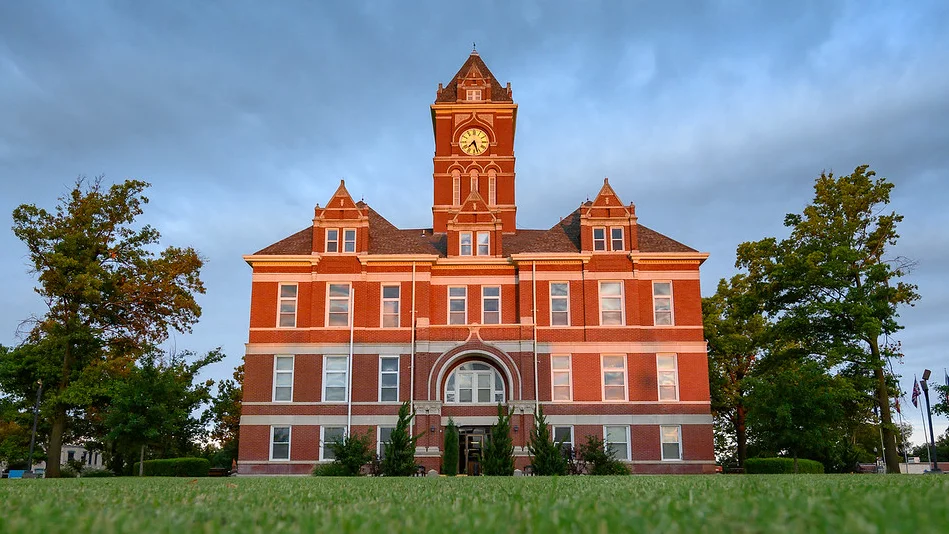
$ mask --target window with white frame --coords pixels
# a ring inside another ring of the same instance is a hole
[[[384,285],[382,288],[382,327],[387,328],[392,328],[400,326],[400,285]]]
[[[611,251],[624,251],[624,233],[622,227],[613,227],[610,229],[611,237]]]
[[[466,89],[466,100],[471,101],[477,101],[481,100],[481,89]]]
[[[490,255],[490,232],[477,232],[477,255],[481,256],[485,256]]]
[[[573,426],[552,426],[553,433],[553,442],[560,445],[563,453],[568,454],[572,449],[574,440],[573,435]]]
[[[271,426],[270,460],[290,460],[290,455],[291,427],[287,426]]]
[[[460,205],[461,196],[460,179],[460,173],[457,171],[453,171],[452,176],[452,199],[453,205],[457,206]]]
[[[682,460],[681,439],[681,426],[660,426],[661,442],[662,460]]]
[[[356,251],[356,229],[343,229],[343,252],[351,253]]]
[[[626,355],[602,355],[602,362],[603,394],[603,401],[623,401],[627,400],[626,376]]]
[[[467,296],[467,288],[463,286],[448,287],[449,305],[449,324],[455,324],[460,325],[467,324],[467,310],[466,306]]]
[[[622,426],[604,426],[604,439],[606,450],[612,452],[615,459],[620,460],[630,460],[629,445],[629,426],[624,425]]]
[[[569,326],[569,284],[566,282],[550,282],[550,311],[551,309],[550,324],[553,326]]]
[[[568,401],[572,400],[572,386],[571,355],[551,355],[552,401]]]
[[[482,289],[482,324],[501,324],[500,299],[500,286],[484,286]]]
[[[379,399],[380,402],[393,402],[398,401],[399,373],[399,356],[380,356]]]
[[[324,356],[323,379],[323,402],[345,402],[347,399],[348,375],[348,356]]]
[[[350,284],[334,284],[330,283],[328,286],[327,326],[349,326],[350,312]]]
[[[279,284],[279,326],[292,328],[296,326],[296,320],[297,298],[298,286],[295,284]]]
[[[659,390],[659,401],[674,401],[678,400],[677,368],[677,354],[657,354],[657,378]]]
[[[332,446],[334,443],[341,442],[345,439],[346,433],[346,427],[331,427],[323,426],[321,429],[320,456],[320,460],[335,460],[335,453]]]
[[[273,401],[278,402],[287,402],[292,401],[294,358],[293,356],[275,356],[274,361],[274,378]]]
[[[604,281],[599,283],[600,319],[600,325],[624,325],[623,283],[618,281]]]
[[[672,288],[672,284],[670,280],[665,282],[653,282],[654,325],[673,325]]]
[[[464,256],[472,256],[472,232],[459,232],[459,255]]]
[[[606,227],[594,227],[593,230],[593,251],[605,251],[607,242],[606,239]]]
[[[472,170],[470,173],[470,192],[480,192],[479,185],[479,174],[477,170]]]
[[[377,454],[381,460],[385,457],[385,451],[386,445],[390,442],[392,433],[396,427],[384,426],[379,426],[377,429]]]
[[[490,365],[480,362],[468,362],[459,366],[451,372],[446,383],[445,396],[445,403],[488,403],[492,404],[505,402],[504,382],[499,372]]]
[[[329,253],[335,253],[339,251],[339,233],[338,229],[327,229],[326,232],[325,251]]]
[[[489,171],[488,186],[488,201],[489,205],[496,205],[497,201],[496,194],[496,175],[493,170]]]

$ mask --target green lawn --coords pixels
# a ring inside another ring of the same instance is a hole
[[[803,532],[949,532],[949,476],[849,475],[714,475],[710,476],[660,476],[532,478],[414,478],[410,479],[266,478],[196,479],[144,478],[37,480],[3,480],[0,484],[0,532],[83,532],[106,533],[135,532],[163,533],[192,532],[438,532],[491,534],[499,532]]]

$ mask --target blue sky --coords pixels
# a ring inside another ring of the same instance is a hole
[[[438,82],[447,83],[476,43],[481,56],[502,83],[511,82],[519,111],[516,137],[518,221],[523,228],[547,228],[595,193],[606,175],[623,201],[636,203],[640,222],[712,255],[702,270],[703,292],[711,293],[719,278],[733,274],[734,250],[740,242],[785,234],[783,214],[800,211],[812,197],[811,182],[823,169],[845,174],[864,162],[896,184],[891,207],[905,216],[896,253],[919,262],[907,280],[919,285],[922,301],[902,313],[904,362],[895,366],[907,391],[926,366],[941,380],[946,365],[948,290],[943,278],[949,259],[949,184],[949,3],[943,2],[520,2],[141,2],[121,1],[45,2],[0,2],[0,213],[6,230],[0,231],[0,344],[14,344],[19,321],[44,309],[32,289],[25,249],[10,232],[12,208],[24,202],[51,207],[80,174],[151,181],[146,219],[163,233],[163,244],[195,246],[206,259],[204,316],[191,335],[177,335],[168,345],[202,351],[223,345],[229,358],[208,374],[223,378],[239,363],[247,336],[250,271],[241,258],[308,225],[315,203],[325,203],[343,177],[349,190],[400,227],[430,226],[433,141],[429,111]],[[915,411],[913,441],[922,441],[919,412]],[[937,434],[947,429],[944,417],[936,425]]]

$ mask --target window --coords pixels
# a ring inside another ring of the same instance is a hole
[[[457,206],[460,205],[461,196],[460,183],[460,174],[457,170],[452,172],[452,193],[453,205]]]
[[[678,400],[677,374],[677,354],[657,354],[657,365],[659,396],[659,401],[674,401]]]
[[[552,401],[568,401],[572,400],[571,355],[551,355],[551,362],[552,388]]]
[[[496,175],[494,170],[489,171],[488,186],[488,201],[489,205],[496,205],[497,201],[496,194]]]
[[[553,426],[553,442],[556,444],[561,444],[561,449],[565,454],[570,452],[573,446],[573,426]]]
[[[379,402],[393,402],[398,401],[399,373],[399,356],[384,356],[380,358],[380,376],[379,381],[380,385],[379,396]]]
[[[551,311],[550,324],[553,326],[569,326],[569,284],[566,282],[550,282],[550,307]]]
[[[623,300],[623,291],[622,282],[600,282],[599,290],[600,302],[600,325],[624,325]]]
[[[466,100],[471,101],[476,101],[481,100],[481,90],[477,89],[466,89]]]
[[[400,326],[400,286],[396,285],[390,286],[382,286],[382,327],[391,328]]]
[[[472,256],[472,232],[459,232],[459,255],[464,256]]]
[[[271,430],[272,435],[270,447],[270,460],[290,460],[290,449],[291,427],[287,426],[278,427],[274,426]]]
[[[626,359],[625,355],[603,355],[602,360],[603,390],[603,401],[624,401],[627,399],[626,378]]]
[[[346,427],[321,427],[322,436],[321,441],[321,445],[320,460],[335,460],[335,454],[331,445],[336,442],[342,441],[345,437],[346,433]]]
[[[673,325],[672,294],[672,282],[653,282],[654,325]]]
[[[446,384],[445,399],[446,403],[504,403],[504,382],[499,372],[488,364],[480,362],[468,362],[459,366],[450,374]]]
[[[273,401],[278,402],[287,402],[292,400],[293,373],[294,365],[294,360],[293,356],[275,356],[274,361],[274,380]]]
[[[389,427],[379,426],[377,429],[377,454],[381,460],[385,457],[385,447],[390,441],[392,432],[394,431],[394,427]]]
[[[323,402],[330,402],[335,401],[342,402],[347,400],[348,371],[348,356],[324,356],[323,383]]]
[[[296,326],[297,292],[298,288],[296,284],[280,284],[279,289],[279,326],[292,328]]]
[[[500,286],[486,286],[482,288],[482,309],[483,307],[482,320],[483,324],[501,324],[500,301]]]
[[[75,460],[75,451],[71,451],[73,450],[67,452],[67,461],[71,461],[70,462]]]
[[[662,460],[682,460],[681,441],[681,426],[660,426]]]
[[[611,451],[617,460],[630,460],[629,447],[629,426],[604,426],[604,435],[605,447],[607,451]]]
[[[326,244],[325,248],[326,252],[330,253],[334,253],[338,252],[338,233],[339,233],[337,229],[326,229]]]
[[[467,287],[448,287],[449,297],[449,324],[467,324],[466,296]]]
[[[477,255],[481,256],[485,256],[490,255],[490,232],[477,232]]]
[[[350,284],[328,284],[328,315],[327,326],[348,326],[350,317]]]
[[[620,251],[624,250],[624,244],[623,227],[614,227],[610,229],[611,235],[611,250],[616,251]]]
[[[606,228],[598,227],[593,229],[593,241],[594,245],[593,250],[596,251],[606,251]]]
[[[471,192],[480,192],[479,185],[478,172],[473,170],[470,175],[470,188]]]
[[[351,253],[356,251],[356,229],[343,229],[343,252]]]

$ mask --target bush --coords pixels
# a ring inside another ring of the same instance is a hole
[[[458,431],[453,419],[449,418],[448,425],[445,430],[444,447],[442,462],[442,473],[448,476],[454,476],[458,474],[459,458],[459,436]]]
[[[336,467],[327,468],[327,472],[316,473],[318,466],[314,470],[314,476],[358,476],[362,466],[371,463],[375,457],[370,448],[371,439],[368,431],[363,435],[353,434],[345,435],[342,439],[323,445],[332,449],[334,456],[333,463],[324,465],[332,465]]]
[[[410,426],[415,414],[410,411],[409,401],[402,404],[398,413],[398,421],[390,436],[389,440],[384,447],[384,456],[381,462],[381,471],[384,476],[413,476],[416,471],[415,455],[417,439],[424,434],[421,433],[415,436],[410,435]]]
[[[210,468],[210,462],[204,458],[199,458],[188,457],[184,458],[180,458],[149,460],[144,461],[143,476],[193,477],[203,477],[207,476]],[[135,462],[133,466],[133,474],[137,475],[139,471],[139,462]]]
[[[512,476],[514,472],[513,442],[510,433],[510,415],[502,405],[498,403],[498,422],[492,426],[490,438],[484,446],[482,456],[482,471],[485,476]]]
[[[628,475],[629,471],[627,467],[619,461],[615,459],[613,451],[605,447],[605,443],[598,438],[592,435],[588,435],[586,444],[580,445],[577,455],[586,465],[587,474],[592,475]]]
[[[351,476],[344,465],[333,461],[335,462],[316,465],[311,472],[312,476]]]
[[[750,458],[746,460],[744,465],[745,473],[752,474],[794,474],[794,458]],[[798,459],[798,473],[816,474],[820,474],[824,473],[824,466],[819,462],[807,459]]]
[[[112,471],[105,469],[100,469],[90,468],[82,471],[81,478],[95,478],[112,477],[115,475]]]
[[[73,465],[66,464],[65,465],[61,465],[60,470],[60,478],[75,478],[78,476],[78,472]]]
[[[534,426],[530,434],[528,445],[529,453],[531,454],[534,473],[541,476],[566,475],[568,471],[568,461],[562,450],[564,442],[554,443],[540,404],[534,414]]]

